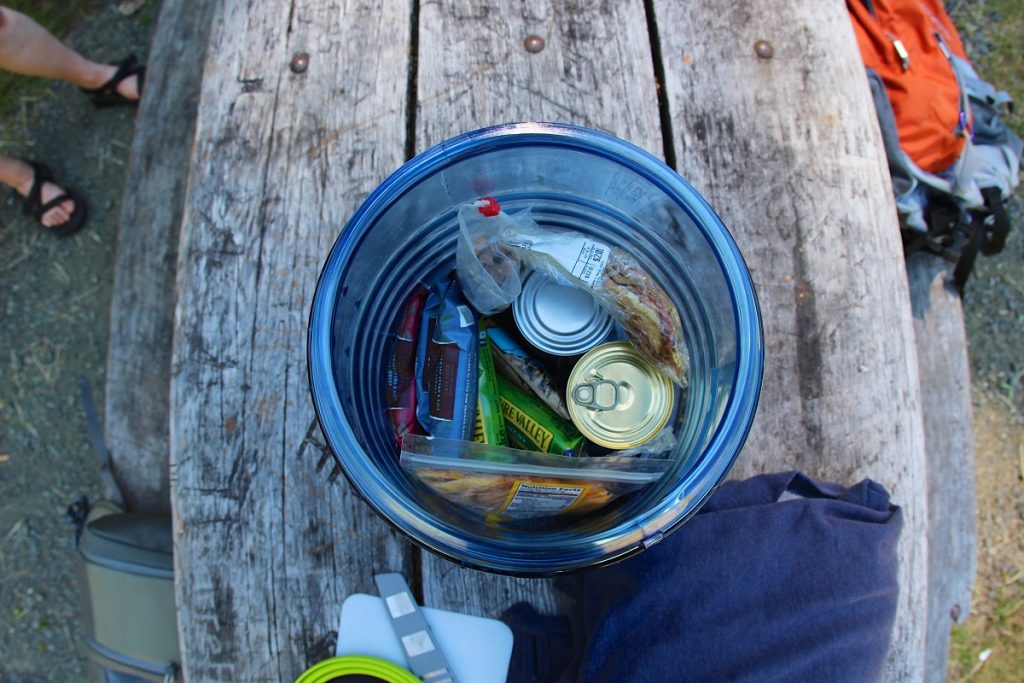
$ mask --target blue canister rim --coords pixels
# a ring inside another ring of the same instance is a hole
[[[749,271],[731,235],[705,199],[675,171],[647,151],[606,133],[565,123],[527,122],[500,125],[469,132],[439,143],[404,164],[381,183],[353,214],[327,257],[314,294],[308,330],[308,370],[315,411],[327,441],[352,485],[370,507],[419,546],[460,564],[492,572],[526,576],[544,576],[613,562],[652,544],[691,517],[722,482],[744,444],[755,416],[763,373],[764,351],[760,311]],[[488,540],[474,541],[407,508],[403,492],[358,451],[356,435],[343,412],[333,381],[331,346],[333,316],[342,270],[377,217],[419,182],[462,159],[489,151],[528,145],[558,147],[603,156],[635,172],[676,200],[687,211],[713,250],[731,294],[738,345],[734,383],[720,422],[698,461],[654,506],[601,532],[583,536],[566,545],[558,556],[541,555],[504,558]]]

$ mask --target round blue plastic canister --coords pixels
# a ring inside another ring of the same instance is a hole
[[[763,373],[763,337],[756,297],[746,265],[725,226],[703,198],[671,168],[641,148],[601,132],[563,124],[525,123],[484,128],[443,142],[407,162],[373,191],[351,218],[327,258],[313,299],[308,336],[309,372],[314,405],[329,446],[353,488],[377,513],[414,542],[455,562],[483,570],[525,576],[549,575],[613,562],[648,547],[690,518],[723,480],[738,455],[753,421]],[[670,424],[677,439],[673,468],[659,481],[594,513],[554,518],[549,524],[493,528],[417,485],[400,466],[384,404],[384,352],[387,335],[405,300],[421,283],[432,282],[454,268],[459,205],[493,195],[507,213],[527,209],[541,227],[578,231],[631,254],[671,297],[680,312],[690,360],[689,384]]]

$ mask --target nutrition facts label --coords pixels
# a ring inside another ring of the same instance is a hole
[[[503,512],[510,517],[530,517],[556,514],[565,510],[574,504],[585,491],[585,487],[551,485],[520,482]]]

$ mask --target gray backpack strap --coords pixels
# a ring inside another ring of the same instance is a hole
[[[87,379],[81,378],[79,384],[87,426],[94,449],[100,462],[101,472],[101,477],[103,481],[105,498],[124,508],[125,506],[124,499],[113,475],[111,455],[105,442],[92,396],[90,384]]]
[[[927,188],[921,187],[919,170],[900,147],[898,130],[895,116],[882,79],[876,71],[870,68],[865,68],[888,163],[893,190],[901,222],[905,228],[924,236],[929,231],[924,209],[927,205]]]

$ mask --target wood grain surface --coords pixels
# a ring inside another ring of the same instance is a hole
[[[169,390],[175,297],[176,264],[203,63],[214,2],[163,1],[148,60],[146,86],[137,117],[118,238],[106,375],[105,432],[112,455],[114,473],[129,509],[136,511],[169,513]]]
[[[732,476],[738,479],[762,472],[798,469],[814,477],[848,485],[869,477],[886,487],[905,514],[899,548],[901,592],[887,675],[889,681],[918,680],[922,677],[927,578],[927,519],[924,444],[919,384],[907,282],[894,203],[872,103],[845,5],[801,0],[741,3],[655,1],[677,168],[714,206],[735,237],[750,268],[760,301],[766,341],[765,375],[758,416]]]
[[[919,360],[927,458],[928,514],[928,598],[926,644],[926,679],[933,683],[945,682],[952,624],[963,623],[969,613],[977,566],[977,515],[970,373],[962,300],[946,285],[953,266],[935,255],[917,253],[907,260],[907,267],[913,308],[917,355]]]
[[[446,1],[421,5],[420,17],[416,141],[420,150],[454,135],[488,125],[528,120],[573,123],[607,131],[661,156],[662,143],[653,66],[643,3],[638,0],[618,3],[554,2],[495,3],[487,7],[471,1]],[[428,604],[450,605],[472,614],[495,616],[516,601],[532,602],[542,613],[556,611],[559,596],[550,589],[550,581],[503,577],[460,568],[426,553],[423,562],[423,593]],[[531,35],[545,41],[540,52],[529,52],[524,44]]]
[[[343,485],[328,484],[323,438],[317,429],[307,381],[305,331],[308,312],[320,265],[348,216],[385,173],[404,162],[406,75],[409,67],[409,3],[383,3],[253,0],[219,4],[207,53],[179,263],[171,396],[171,477],[176,540],[177,597],[184,670],[190,681],[292,681],[308,666],[332,654],[341,603],[352,592],[374,592],[373,574],[382,571],[411,571],[409,547]],[[296,74],[289,67],[297,54],[308,56],[307,70]]]

